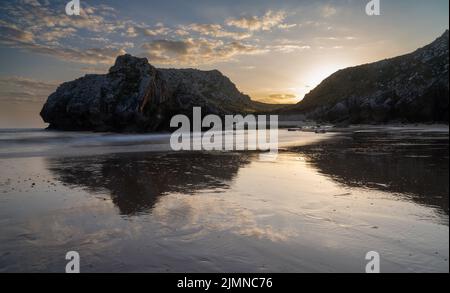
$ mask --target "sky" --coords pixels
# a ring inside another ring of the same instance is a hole
[[[325,78],[340,69],[408,53],[431,42],[449,28],[449,0],[380,0],[381,16],[368,16],[364,10],[369,0],[277,0],[167,0],[163,1],[135,0],[81,0],[81,14],[69,16],[65,12],[66,0],[0,0],[0,127],[39,127],[43,125],[38,113],[49,94],[62,82],[75,79],[88,73],[105,73],[118,55],[126,53],[147,58],[155,67],[218,69],[235,83],[239,89],[255,100],[270,103],[297,103]]]

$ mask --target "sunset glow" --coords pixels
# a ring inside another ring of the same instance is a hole
[[[12,102],[19,109],[33,109],[38,112],[46,98],[61,82],[74,79],[88,73],[105,73],[118,55],[125,53],[147,58],[151,64],[157,67],[185,68],[192,67],[204,70],[218,69],[235,83],[239,90],[262,102],[286,104],[298,102],[325,78],[339,69],[408,53],[432,41],[448,27],[448,0],[420,1],[384,1],[383,14],[376,17],[368,17],[365,12],[365,1],[221,1],[199,1],[194,4],[183,1],[154,2],[137,0],[126,3],[122,1],[81,1],[81,16],[67,16],[64,11],[64,2],[8,0],[0,4],[0,83],[2,87],[0,93],[1,124],[5,126],[13,121],[15,116],[31,117],[19,122],[24,125],[35,125],[41,123],[38,118],[23,113],[12,113],[3,106]]]

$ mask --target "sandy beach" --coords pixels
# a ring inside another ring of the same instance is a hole
[[[406,127],[350,128],[335,133],[319,134],[280,130],[280,151],[275,162],[263,162],[255,152],[194,152],[174,153],[164,150],[166,135],[131,135],[51,132],[39,130],[1,130],[0,138],[0,272],[63,272],[66,264],[65,253],[71,250],[80,252],[83,272],[364,272],[366,252],[377,251],[381,257],[381,271],[386,272],[448,272],[449,238],[448,197],[448,126]]]

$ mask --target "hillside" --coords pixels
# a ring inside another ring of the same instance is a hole
[[[448,29],[444,34],[432,43],[410,54],[369,64],[344,69],[334,73],[308,94],[297,104],[284,109],[283,113],[300,113],[311,119],[334,122],[365,123],[382,123],[391,121],[408,122],[448,122],[449,86],[449,34]]]

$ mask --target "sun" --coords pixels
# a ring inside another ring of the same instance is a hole
[[[324,80],[331,75],[339,70],[351,65],[343,62],[342,63],[336,62],[337,63],[332,63],[316,64],[312,69],[308,70],[296,79],[297,86],[291,89],[296,93],[297,97],[300,102],[304,97],[307,94],[320,84]]]
[[[307,80],[309,84],[309,86],[314,87],[315,87],[328,77],[339,70],[344,68],[347,66],[340,64],[326,64],[317,67],[310,72],[308,72]]]

